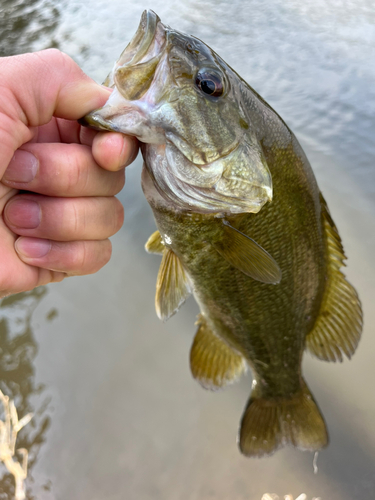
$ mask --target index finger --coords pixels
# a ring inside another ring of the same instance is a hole
[[[135,137],[129,136],[114,132],[97,132],[93,139],[92,146],[92,154],[96,162],[103,168],[107,170],[116,171],[127,166],[134,161],[137,156],[139,147],[138,141]]]

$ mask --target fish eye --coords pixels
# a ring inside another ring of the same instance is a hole
[[[211,70],[202,69],[198,71],[195,79],[195,83],[200,90],[206,94],[215,97],[219,97],[224,93],[224,89],[223,80],[220,74]]]

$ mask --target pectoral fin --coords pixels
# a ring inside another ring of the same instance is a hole
[[[360,301],[355,290],[346,279],[340,269],[344,264],[345,256],[340,237],[336,227],[329,213],[325,200],[321,194],[322,215],[326,241],[326,247],[328,255],[327,276],[327,284],[321,307],[320,313],[312,331],[306,337],[306,347],[311,353],[320,359],[327,361],[343,361],[343,353],[350,359],[354,353],[360,339],[362,328],[362,313]]]
[[[155,231],[149,238],[145,244],[145,248],[148,253],[163,254],[165,247],[163,242],[159,231]]]
[[[233,266],[252,278],[263,283],[276,284],[280,282],[282,274],[278,265],[274,259],[258,244],[252,239],[230,225],[228,222],[224,221],[224,232],[223,237],[220,242],[216,242],[214,246],[219,253]]]
[[[182,264],[179,259],[172,250],[164,247],[163,256],[157,278],[155,302],[156,312],[159,318],[165,321],[171,317],[179,308],[190,294],[192,290],[191,282]]]
[[[205,318],[199,315],[197,323],[199,327],[194,339],[190,354],[190,364],[192,375],[204,388],[213,390],[218,389],[233,382],[239,378],[246,370],[247,365],[242,355],[234,351],[223,341],[213,333],[206,323]]]

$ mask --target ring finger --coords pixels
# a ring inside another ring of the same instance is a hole
[[[123,208],[120,202],[114,197],[59,198],[41,196],[30,194],[21,194],[15,196],[9,201],[4,210],[4,219],[8,227],[17,235],[49,239],[56,241],[103,240],[115,234],[122,226],[124,215]]]

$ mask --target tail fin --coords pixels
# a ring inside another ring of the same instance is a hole
[[[306,384],[304,382],[301,390],[290,398],[265,399],[257,396],[257,388],[254,389],[242,418],[239,439],[240,451],[247,456],[260,457],[273,454],[278,449],[288,444],[302,450],[317,451],[327,446],[328,442],[328,434],[324,420]]]

